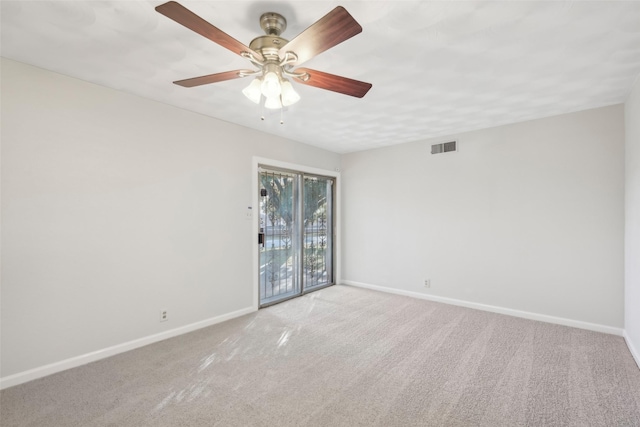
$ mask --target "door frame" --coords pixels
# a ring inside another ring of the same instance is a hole
[[[259,247],[258,240],[260,213],[259,210],[260,205],[259,194],[259,167],[262,166],[266,168],[270,167],[330,177],[335,179],[334,200],[334,239],[333,243],[334,247],[334,284],[339,284],[341,281],[341,255],[340,232],[341,220],[340,216],[341,196],[341,186],[340,173],[339,169],[335,170],[329,170],[254,156],[252,159],[252,202],[250,205],[253,217],[252,224],[252,259],[253,265],[252,269],[253,273],[253,309],[259,310]]]

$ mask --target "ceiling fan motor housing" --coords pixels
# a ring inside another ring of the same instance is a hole
[[[251,41],[249,47],[253,50],[262,54],[264,58],[267,62],[280,60],[278,53],[278,50],[289,42],[285,39],[278,36],[286,29],[287,25],[286,19],[280,14],[273,12],[268,12],[261,15],[260,20],[260,26],[265,31],[266,35],[258,37]]]
[[[251,49],[262,54],[266,61],[272,60],[279,61],[280,59],[278,53],[281,47],[287,44],[288,40],[285,39],[278,36],[266,35],[255,38],[252,40],[249,46]]]

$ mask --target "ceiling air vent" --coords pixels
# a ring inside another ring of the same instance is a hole
[[[457,141],[450,141],[452,142],[448,142],[437,144],[435,144],[431,146],[431,154],[437,154],[449,152],[453,152],[457,151]]]

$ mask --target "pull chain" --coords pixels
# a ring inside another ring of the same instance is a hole
[[[260,119],[261,121],[265,121],[265,102],[264,97],[261,97],[261,101],[259,105],[260,111]],[[281,105],[280,110],[280,124],[283,125],[284,123],[284,113],[283,111],[284,109]]]

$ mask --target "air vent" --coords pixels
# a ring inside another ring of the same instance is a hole
[[[452,142],[448,142],[432,145],[431,148],[431,154],[437,154],[449,152],[453,152],[457,151],[457,141],[450,141]]]

